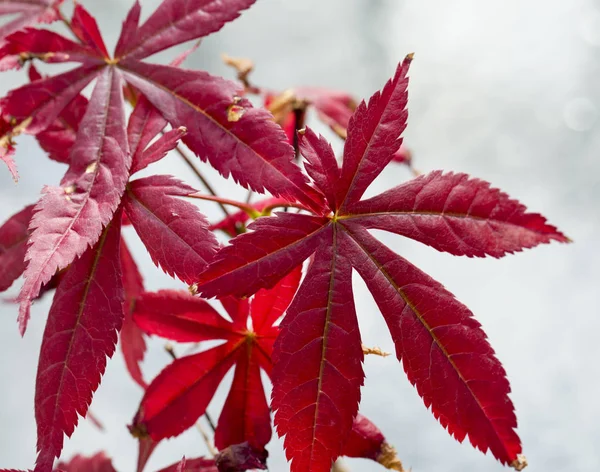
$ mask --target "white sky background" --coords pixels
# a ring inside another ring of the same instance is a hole
[[[599,278],[600,128],[600,5],[591,0],[507,0],[503,2],[475,0],[302,0],[261,0],[239,20],[207,39],[186,65],[233,77],[218,59],[221,52],[253,58],[258,66],[253,78],[258,84],[280,89],[295,85],[319,85],[343,89],[365,98],[381,87],[407,52],[415,52],[410,84],[409,123],[405,136],[420,171],[443,169],[466,172],[491,182],[545,216],[575,241],[575,245],[548,245],[500,260],[476,260],[451,256],[402,238],[381,234],[382,240],[443,284],[476,313],[508,373],[520,424],[519,431],[532,472],[552,470],[595,471],[600,467],[599,349],[598,286]],[[361,411],[375,421],[398,450],[403,462],[415,471],[502,471],[493,458],[454,441],[426,410],[393,355],[385,359],[368,357]],[[39,348],[50,299],[35,305],[26,339],[18,337],[15,306],[3,305],[0,320],[0,467],[26,469],[35,459],[34,384]],[[104,434],[85,421],[66,444],[64,457],[106,449],[120,472],[133,471],[137,447],[124,426],[134,415],[142,392],[127,376],[119,353],[112,359],[91,408],[106,426]],[[64,168],[46,159],[32,139],[21,139],[16,157],[22,179],[15,187],[7,170],[0,167],[0,221],[36,199],[43,184],[57,185]],[[357,276],[355,293],[364,342],[393,352],[393,345],[375,304]],[[191,458],[205,453],[199,434],[192,429],[182,437],[159,446],[147,470],[152,471],[179,459],[184,454]],[[112,47],[130,0],[81,0],[97,18]],[[132,248],[150,289],[182,286],[156,270],[138,242]],[[152,341],[144,369],[149,380],[168,362],[161,340]],[[390,166],[369,193],[380,192],[410,177],[405,169]],[[152,172],[188,176],[174,156],[152,168]],[[271,471],[288,470],[279,445],[271,444]],[[23,82],[23,73],[2,74],[0,93]],[[352,471],[378,471],[380,466],[363,461],[347,461]],[[217,417],[226,387],[209,410]],[[201,209],[213,219],[219,216],[217,209],[207,204]],[[146,16],[159,0],[142,0]],[[227,183],[224,195],[246,195]],[[8,295],[16,295],[17,283]]]

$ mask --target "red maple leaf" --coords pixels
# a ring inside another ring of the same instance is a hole
[[[148,435],[155,441],[178,435],[193,425],[204,412],[227,371],[235,364],[234,379],[216,428],[215,443],[219,449],[247,441],[253,448],[262,449],[271,438],[270,413],[260,377],[261,368],[270,376],[272,367],[271,354],[278,329],[274,324],[284,313],[298,286],[301,273],[299,266],[272,289],[259,291],[250,302],[229,297],[223,298],[221,302],[232,321],[226,320],[206,302],[185,292],[169,290],[143,294],[135,303],[134,320],[143,331],[179,342],[194,342],[222,339],[225,343],[199,353],[177,359],[157,376],[147,389],[131,428],[140,435]]]
[[[142,25],[138,25],[141,7],[135,2],[125,22],[113,56],[109,55],[95,21],[80,4],[76,4],[72,24],[79,41],[73,41],[51,31],[31,29],[10,35],[1,51],[5,58],[37,58],[50,62],[80,62],[75,69],[31,83],[10,92],[1,102],[3,112],[29,133],[36,135],[49,129],[88,84],[97,80],[68,159],[69,167],[59,187],[46,187],[32,219],[32,233],[26,258],[29,263],[25,273],[25,282],[19,296],[20,305],[19,323],[22,334],[28,322],[31,302],[52,275],[72,262],[97,241],[123,197],[130,170],[138,170],[159,158],[185,133],[183,140],[201,159],[208,160],[219,172],[256,191],[268,190],[275,195],[316,208],[320,206],[320,194],[309,186],[307,178],[293,162],[294,153],[283,132],[272,120],[268,112],[253,107],[242,95],[241,86],[201,71],[194,71],[143,62],[148,56],[186,41],[201,38],[219,29],[253,4],[255,0],[232,0],[217,3],[204,0],[165,0]],[[173,127],[159,148],[151,147],[141,163],[131,160],[131,152],[125,134],[125,118],[123,88],[125,82],[140,92]],[[135,192],[144,190],[147,197],[156,203],[159,189],[143,189],[143,185],[166,185],[178,195],[186,191],[164,180],[139,182],[127,194],[126,212],[142,210],[131,203],[140,203]],[[189,267],[181,273],[173,261],[160,261],[154,253],[153,258],[168,272],[186,279],[191,273]],[[165,224],[166,214],[151,216]],[[238,111],[230,114],[232,105]],[[204,247],[212,247],[213,239]]]
[[[253,231],[238,236],[218,253],[214,261],[199,278],[197,291],[205,297],[246,296],[273,285],[312,254],[309,270],[285,316],[274,349],[272,406],[279,435],[285,437],[285,448],[293,471],[329,472],[332,463],[342,452],[357,413],[363,376],[362,365],[363,355],[352,293],[351,273],[354,268],[364,279],[387,323],[406,374],[436,418],[460,442],[468,435],[472,444],[483,452],[489,450],[503,463],[519,467],[520,441],[515,431],[516,420],[505,373],[472,313],[434,280],[371,236],[367,229],[381,229],[402,235],[456,255],[498,257],[553,240],[564,242],[569,240],[537,214],[527,213],[525,207],[484,182],[461,174],[433,172],[363,201],[364,191],[391,161],[403,142],[399,137],[406,126],[409,56],[397,69],[393,78],[367,102],[361,102],[349,123],[341,170],[328,143],[308,129],[301,135],[300,148],[306,160],[306,169],[326,203],[314,214],[279,213],[274,217],[260,218],[248,227]]]

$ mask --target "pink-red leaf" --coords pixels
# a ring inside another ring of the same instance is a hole
[[[208,222],[195,206],[178,198],[195,193],[194,189],[169,176],[154,176],[136,180],[128,185],[124,202],[126,213],[149,252],[154,263],[170,275],[175,275],[188,284],[194,283],[199,273],[204,270],[218,248],[218,244],[215,237],[208,229]]]
[[[2,0],[0,3],[0,15],[20,14],[20,15],[1,26],[0,27],[0,46],[4,38],[10,34],[26,26],[38,23],[49,23],[59,19],[58,6],[65,0]]]
[[[85,252],[70,268],[58,289],[51,307],[43,338],[36,382],[35,409],[38,434],[36,472],[49,472],[55,458],[59,456],[62,449],[64,433],[70,437],[78,422],[78,415],[85,416],[93,395],[99,384],[106,365],[106,360],[114,353],[117,337],[123,318],[123,289],[119,256],[120,232],[120,214],[117,214],[114,222],[109,225],[96,245]]]
[[[124,26],[116,53],[117,58],[125,56],[129,59],[142,59],[163,50],[184,42],[203,37],[222,28],[224,24],[237,18],[241,12],[251,6],[256,0],[164,0],[150,17],[132,35],[133,25],[137,25],[139,18],[139,7],[136,0],[127,22]]]
[[[293,162],[294,152],[281,128],[272,121],[272,117],[265,109],[252,107],[250,101],[241,97],[243,91],[237,84],[201,71],[193,71],[132,61],[126,61],[120,65],[128,82],[140,90],[174,127],[184,126],[188,132],[182,140],[203,160],[208,160],[225,178],[230,176],[241,185],[259,192],[269,191],[274,195],[303,203],[320,210],[322,197],[309,186],[306,178]]]
[[[59,462],[56,469],[66,472],[116,472],[115,468],[113,467],[112,462],[103,452],[100,452],[90,457],[86,457],[79,455],[77,455],[71,459],[68,463]]]
[[[388,81],[381,92],[376,92],[370,99],[368,104],[361,102],[351,119],[348,126],[348,136],[344,149],[344,159],[339,181],[338,203],[343,210],[347,205],[358,201],[372,181],[376,178],[389,162],[402,143],[400,136],[406,127],[407,115],[406,107],[408,98],[407,92],[408,82],[407,73],[412,57],[409,56],[399,65],[393,78]]]
[[[301,87],[294,90],[295,94],[299,99],[308,101],[317,111],[320,119],[339,135],[343,137],[347,137],[347,130],[349,121],[356,107],[353,97],[346,93],[328,89],[309,87]]]
[[[132,161],[131,174],[132,174],[143,168],[140,161],[143,154],[150,143],[166,126],[167,122],[151,103],[142,95],[138,100],[128,122],[128,137]]]
[[[347,254],[372,293],[385,319],[396,346],[396,352],[411,383],[415,385],[426,406],[431,408],[434,416],[460,442],[468,435],[472,444],[483,452],[490,450],[503,464],[511,464],[521,452],[520,440],[514,430],[517,425],[513,404],[509,398],[510,387],[503,369],[478,322],[474,319],[471,312],[438,283],[377,241],[364,230],[347,232],[354,243],[348,246]]]
[[[19,296],[20,307],[19,318],[20,332],[24,333],[28,321],[31,301],[37,296],[41,287],[59,270],[64,268],[98,240],[103,226],[109,222],[121,199],[128,176],[130,161],[124,125],[124,107],[120,75],[114,69],[106,68],[98,80],[78,134],[78,138],[71,152],[71,164],[61,183],[61,187],[46,187],[44,195],[36,207],[29,227],[33,229],[26,257],[29,265],[25,271],[25,282]]]
[[[252,232],[242,234],[231,241],[231,245],[226,246],[217,253],[214,260],[205,272],[200,275],[198,282],[198,292],[207,297],[232,295],[239,296],[249,296],[262,288],[271,288],[283,277],[299,265],[315,251],[331,231],[326,218],[288,213],[277,213],[276,217],[260,218],[249,226]]]
[[[498,257],[551,241],[568,242],[567,238],[554,227],[546,223],[546,219],[538,214],[526,212],[526,207],[484,181],[469,178],[466,174],[444,173],[437,171],[408,182],[372,198],[352,205],[348,209],[349,215],[346,221],[353,227],[357,226],[386,230],[409,237],[443,251],[458,255],[482,257],[486,255]]]
[[[321,246],[317,252],[305,279],[281,324],[281,332],[275,343],[274,357],[272,406],[275,411],[275,425],[280,436],[285,436],[284,443],[292,472],[329,472],[334,460],[341,454],[343,445],[351,429],[353,419],[357,412],[364,375],[362,367],[363,354],[351,287],[351,266],[341,253],[345,249],[337,246],[344,241],[333,231],[333,243]]]
[[[79,127],[88,105],[88,99],[84,96],[79,94],[65,107],[54,122],[45,130],[36,134],[36,138],[42,149],[47,152],[50,158],[56,161],[68,164],[71,151],[74,144]],[[29,69],[29,77],[32,82],[43,78],[33,65]]]
[[[82,66],[70,71],[25,85],[9,92],[5,97],[0,100],[0,106],[5,114],[12,116],[21,121],[28,122],[25,132],[32,134],[36,134],[46,129],[56,120],[63,110],[99,73],[101,66]]]
[[[33,210],[32,204],[9,218],[0,228],[0,292],[7,290],[12,284],[23,272],[26,266],[25,260],[26,246],[30,234],[28,228]]]
[[[146,344],[144,338],[143,333],[133,321],[133,311],[136,299],[143,293],[144,289],[142,277],[132,256],[124,240],[125,239],[121,239],[120,251],[125,299],[124,311],[125,315],[123,325],[120,334],[120,346],[122,351],[126,366],[133,380],[144,389],[147,387],[141,371],[140,364],[144,357],[146,349]]]

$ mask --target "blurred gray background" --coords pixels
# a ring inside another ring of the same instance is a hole
[[[519,420],[519,431],[532,472],[553,470],[596,471],[600,468],[599,298],[600,264],[599,238],[600,168],[600,4],[593,0],[533,0],[525,1],[437,0],[261,0],[241,18],[206,40],[186,65],[233,78],[233,73],[220,63],[220,53],[252,58],[256,62],[255,83],[277,89],[298,85],[331,86],[365,98],[381,87],[407,52],[415,52],[410,84],[409,123],[405,138],[420,171],[443,169],[466,172],[489,181],[544,215],[575,241],[572,245],[552,244],[499,260],[476,260],[453,257],[399,237],[380,234],[382,240],[442,283],[476,313],[508,373]],[[393,356],[384,359],[368,356],[365,365],[366,375],[361,411],[379,425],[406,465],[417,471],[502,471],[493,458],[451,438],[427,411]],[[15,306],[3,305],[0,323],[0,467],[27,469],[35,459],[34,383],[41,336],[50,302],[49,298],[34,306],[31,325],[24,339],[18,337]],[[137,448],[124,425],[131,420],[143,392],[127,376],[120,353],[112,360],[90,408],[107,429],[102,433],[85,419],[66,445],[63,456],[107,450],[119,472],[133,472]],[[65,168],[46,159],[32,139],[19,139],[17,160],[22,180],[15,186],[3,164],[0,170],[0,220],[36,200],[43,184],[57,184]],[[378,310],[363,283],[356,277],[356,297],[364,343],[392,352],[392,343]],[[153,471],[184,456],[193,457],[206,453],[200,436],[195,429],[159,447],[146,470]],[[111,48],[131,0],[82,0],[83,4],[97,17]],[[133,233],[126,232],[149,289],[182,286],[162,274],[153,265]],[[170,361],[162,348],[164,341],[152,340],[144,369],[148,380]],[[407,169],[390,166],[369,192],[379,192],[411,177]],[[151,170],[179,175],[196,184],[176,158],[171,156]],[[272,471],[288,470],[278,439],[270,445]],[[1,75],[1,94],[24,81],[22,71]],[[352,471],[381,471],[379,465],[358,459],[345,461]],[[209,408],[216,418],[228,389],[226,384]],[[200,207],[213,221],[221,214],[208,202]],[[227,183],[225,195],[242,197],[246,194]],[[146,16],[160,1],[141,0]],[[222,180],[203,165],[203,169],[217,186]],[[15,296],[20,283],[16,283],[7,296]]]

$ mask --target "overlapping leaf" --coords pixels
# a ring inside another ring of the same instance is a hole
[[[342,168],[338,168],[330,146],[308,128],[300,138],[300,148],[307,161],[306,170],[328,203],[324,218],[302,214],[282,214],[258,220],[217,254],[214,261],[199,278],[198,289],[203,296],[248,296],[261,288],[272,286],[292,268],[316,252],[310,270],[286,316],[275,349],[273,404],[278,433],[285,436],[286,450],[293,472],[321,470],[328,471],[349,434],[360,396],[362,354],[350,288],[352,266],[364,278],[386,320],[407,375],[434,415],[460,441],[468,435],[472,444],[483,451],[491,450],[497,460],[521,469],[521,444],[514,430],[516,422],[505,373],[471,312],[437,283],[368,234],[368,227],[393,231],[450,253],[473,256],[501,255],[554,240],[564,242],[568,239],[537,214],[527,213],[525,207],[485,183],[462,174],[431,173],[362,202],[362,194],[398,152],[407,117],[406,111],[409,57],[397,67],[395,76],[367,102],[360,103],[349,123]]]
[[[106,366],[106,359],[113,354],[117,340],[117,334],[123,321],[123,291],[119,256],[120,234],[120,212],[103,233],[97,244],[85,252],[70,268],[58,289],[51,307],[43,338],[36,382],[35,409],[38,432],[37,448],[39,453],[36,464],[35,472],[50,472],[54,459],[60,456],[64,435],[71,436],[78,421],[78,415],[84,416]]]
[[[90,457],[87,457],[79,455],[74,456],[68,463],[63,462],[59,462],[56,469],[63,472],[116,472],[115,468],[113,467],[112,462],[102,451]]]
[[[57,7],[65,0],[0,0],[0,16],[17,14],[18,16],[0,27],[0,45],[2,45],[4,38],[10,34],[28,25],[39,23],[49,23],[59,18]]]
[[[211,339],[224,339],[225,343],[205,351],[175,360],[149,385],[134,421],[133,429],[139,434],[148,434],[152,439],[158,440],[176,435],[193,425],[205,411],[216,389],[231,366],[235,365],[234,379],[218,423],[215,435],[215,444],[220,449],[246,441],[253,447],[262,449],[271,438],[270,414],[260,375],[261,369],[270,375],[272,366],[271,353],[278,330],[272,325],[284,312],[293,296],[300,280],[299,267],[271,290],[259,292],[251,302],[230,298],[221,300],[232,321],[228,321],[216,312],[208,303],[185,292],[165,291],[144,294],[136,301],[134,320],[146,332],[181,342],[198,342]]]
[[[28,228],[33,210],[33,205],[29,205],[19,212],[9,218],[0,228],[0,292],[7,290],[18,277],[22,274],[25,269],[25,257],[27,241],[30,235]]]

